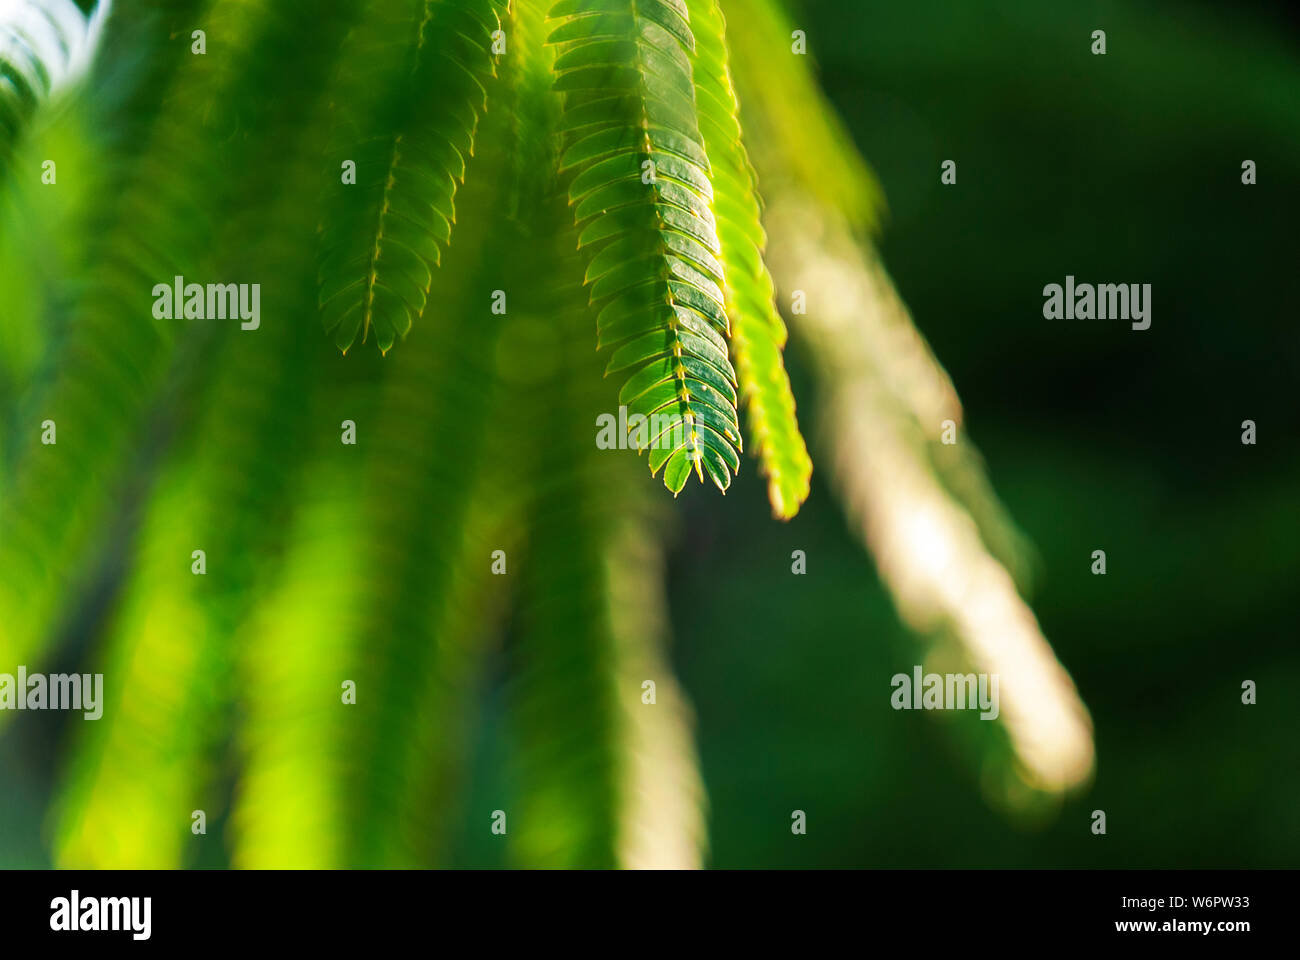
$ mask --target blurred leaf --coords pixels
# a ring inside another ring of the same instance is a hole
[[[433,271],[441,261],[441,251],[450,242],[457,182],[463,182],[480,115],[487,109],[487,85],[495,70],[489,47],[500,22],[488,0],[372,0],[343,48],[333,104],[336,143],[327,170],[326,214],[321,236],[320,301],[325,330],[344,353],[359,337],[363,343],[373,327],[380,352],[385,354],[424,312]],[[343,164],[352,163],[353,183],[344,181]]]

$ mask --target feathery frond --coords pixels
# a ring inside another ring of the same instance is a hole
[[[451,237],[456,189],[463,182],[480,117],[487,108],[487,85],[496,72],[490,45],[500,22],[490,0],[373,0],[345,45],[336,86],[335,143],[327,170],[327,209],[320,237],[320,302],[324,327],[343,352],[373,331],[380,351],[385,354],[425,311],[432,273]],[[354,163],[354,182],[348,184],[343,167]]]
[[[650,427],[634,439],[639,449],[648,449],[650,467],[676,495],[693,469],[702,481],[705,472],[724,493],[739,467],[736,379],[725,342],[731,331],[726,311],[709,163],[698,126],[691,63],[696,44],[683,0],[559,0],[549,14],[560,22],[548,39],[558,46],[556,89],[564,94],[562,169],[574,171],[568,191],[587,264],[585,279],[592,303],[602,305],[597,320],[599,346],[616,346],[605,372],[628,372],[618,398],[632,417],[646,417]]]
[[[812,463],[796,419],[794,398],[782,359],[787,331],[774,303],[775,290],[763,257],[765,244],[756,181],[743,141],[737,101],[729,70],[724,21],[716,0],[687,0],[698,47],[694,80],[704,146],[712,162],[714,201],[729,316],[732,323],[731,343],[746,412],[751,451],[759,457],[774,515],[782,520],[794,516],[809,493]]]

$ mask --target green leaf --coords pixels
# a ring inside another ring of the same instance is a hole
[[[721,249],[719,259],[725,267],[726,304],[731,323],[731,344],[745,408],[750,445],[768,482],[768,492],[774,515],[782,520],[794,516],[809,493],[812,464],[797,423],[794,398],[781,355],[787,334],[774,302],[774,285],[762,257],[765,241],[754,174],[745,149],[738,119],[738,104],[728,68],[724,21],[717,0],[687,0],[697,39],[696,89],[703,143],[713,161],[714,206]],[[711,475],[721,468],[707,457],[704,464]]]
[[[605,370],[627,375],[619,401],[663,420],[686,428],[657,430],[654,444],[667,443],[667,457],[653,457],[652,472],[667,459],[664,484],[677,493],[692,467],[724,491],[738,462],[739,434],[728,426],[735,419],[736,379],[725,337],[729,331],[718,230],[713,208],[715,189],[697,112],[692,60],[696,45],[686,5],[678,0],[559,0],[549,13],[558,22],[548,40],[557,46],[555,89],[564,95],[562,169],[572,172],[568,195],[580,233],[579,248],[587,256],[586,282],[597,316],[598,345],[617,347]],[[702,463],[699,434],[693,429],[705,407],[724,430],[702,427],[721,448]],[[644,450],[651,442],[643,436],[634,444]]]
[[[334,93],[334,143],[327,169],[327,207],[320,235],[320,306],[323,327],[343,352],[373,334],[380,353],[386,353],[424,313],[432,274],[451,235],[458,184],[463,181],[481,115],[487,108],[486,86],[497,70],[491,52],[492,33],[500,24],[491,0],[378,0],[345,43]],[[343,164],[355,163],[355,184],[343,183]]]

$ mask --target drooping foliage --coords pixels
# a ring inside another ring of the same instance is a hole
[[[723,11],[744,31],[782,29],[770,0],[365,0],[319,0],[309,16],[277,0],[114,0],[87,78],[59,93],[57,60],[75,45],[28,42],[0,47],[0,277],[3,281],[0,379],[0,672],[74,655],[105,674],[112,710],[76,738],[62,767],[53,820],[53,860],[72,866],[167,866],[224,863],[227,853],[191,832],[191,812],[203,810],[237,866],[411,866],[457,862],[476,730],[497,729],[510,755],[491,805],[512,812],[503,861],[525,866],[695,865],[702,859],[704,806],[684,702],[669,673],[656,537],[669,505],[631,453],[601,449],[597,422],[625,406],[626,442],[676,496],[693,474],[726,492],[751,454],[776,518],[791,519],[809,495],[812,465],[797,419],[759,194],[762,158],[790,149],[779,126],[742,123],[744,91],[775,82],[751,44],[734,44]],[[865,225],[875,188],[798,66],[786,70],[824,148],[848,217]],[[254,330],[200,309],[159,316],[152,290],[174,281],[259,285],[262,317]],[[90,20],[57,0],[26,0],[62,35],[90,36]],[[43,217],[40,159],[59,159],[58,217]],[[821,170],[775,161],[768,165],[822,198]],[[34,271],[28,248],[52,251],[60,281]],[[659,677],[660,705],[648,713],[639,697],[647,670]]]
[[[320,301],[325,328],[343,352],[373,334],[380,351],[386,353],[425,311],[432,273],[451,238],[458,185],[464,182],[480,119],[487,106],[486,84],[496,72],[490,46],[501,25],[489,0],[375,0],[347,37],[341,50],[330,109],[334,136],[321,238]]]

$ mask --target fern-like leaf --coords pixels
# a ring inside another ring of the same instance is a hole
[[[705,148],[713,164],[714,205],[726,282],[725,290],[732,327],[731,341],[747,416],[748,435],[768,482],[769,497],[775,517],[789,520],[809,494],[812,464],[795,416],[795,402],[781,354],[788,334],[774,303],[774,284],[762,257],[765,244],[756,181],[742,138],[737,100],[728,65],[724,18],[716,0],[687,0],[697,41],[695,72],[696,98]]]
[[[556,89],[564,94],[562,169],[574,171],[568,191],[587,261],[586,280],[592,305],[598,305],[598,346],[617,346],[605,372],[627,372],[619,397],[630,418],[646,417],[649,428],[633,435],[636,447],[649,450],[649,466],[676,495],[693,469],[702,481],[705,472],[724,493],[739,467],[736,378],[728,353],[729,330],[709,163],[698,125],[691,65],[695,44],[684,0],[561,0],[551,8],[550,18],[561,21],[548,39],[558,47]]]
[[[328,172],[333,196],[322,225],[319,298],[325,329],[343,352],[373,332],[380,351],[385,354],[424,312],[432,275],[451,236],[458,183],[463,183],[480,116],[487,109],[487,81],[496,74],[490,46],[500,21],[490,0],[376,0],[345,46],[335,109],[336,146]],[[342,166],[348,159],[355,163],[356,184],[343,183]]]

